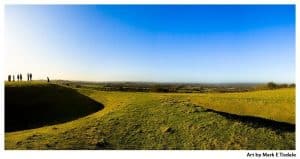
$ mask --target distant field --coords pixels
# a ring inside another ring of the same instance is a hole
[[[104,108],[97,112],[69,122],[34,129],[5,133],[5,148],[8,149],[295,149],[295,88],[236,93],[213,93],[209,94],[163,93],[121,92],[106,92],[89,89],[79,88],[74,91],[99,103],[103,104]],[[29,92],[28,99],[36,100],[35,96]],[[43,102],[47,102],[47,98],[43,98]],[[45,87],[50,87],[46,83]]]

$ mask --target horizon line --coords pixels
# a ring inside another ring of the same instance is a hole
[[[279,84],[294,84],[297,82],[276,82],[271,80],[269,81],[258,81],[248,82],[244,81],[228,82],[200,82],[195,81],[191,82],[169,81],[144,81],[140,80],[134,81],[135,80],[130,81],[126,80],[105,80],[101,81],[93,80],[83,80],[65,79],[50,79],[50,81],[65,81],[78,82],[82,82],[99,83],[158,83],[175,84],[264,84],[272,82]],[[37,80],[32,80],[35,81],[48,81],[45,79],[35,79]],[[28,80],[23,80],[23,82],[26,82]],[[14,82],[18,82],[17,80]],[[3,80],[6,81],[8,80]]]

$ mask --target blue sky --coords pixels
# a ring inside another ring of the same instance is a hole
[[[144,81],[167,82],[266,82],[270,81],[281,82],[295,82],[295,5],[289,5],[163,5],[69,5],[11,5],[6,7],[5,13],[6,67],[6,73],[11,74],[32,72],[35,78],[44,78],[48,76],[53,79],[81,80],[94,81]]]

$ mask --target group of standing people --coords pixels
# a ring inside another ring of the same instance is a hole
[[[8,75],[8,80],[9,82],[13,81],[14,83],[15,79],[15,75]],[[27,73],[27,81],[32,81],[32,73]],[[17,81],[22,81],[22,74],[20,73],[21,74],[17,74],[16,79],[17,77]]]

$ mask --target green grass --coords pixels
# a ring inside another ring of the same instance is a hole
[[[295,88],[281,88],[283,89],[271,90],[266,90],[249,92],[241,93],[223,93],[207,94],[195,95],[189,96],[192,102],[215,110],[241,115],[254,116],[273,120],[295,124]]]
[[[90,115],[65,123],[28,130],[5,133],[5,148],[8,149],[199,149],[203,150],[208,149],[295,149],[295,129],[293,124],[278,123],[273,120],[290,122],[295,111],[290,111],[284,116],[269,112],[281,110],[294,110],[295,104],[294,89],[251,92],[247,93],[213,94],[182,94],[150,93],[108,92],[104,92],[87,89],[76,89],[77,92],[94,100],[104,105],[104,109]],[[238,115],[257,116],[265,119],[247,117]],[[252,112],[243,108],[248,106],[254,109]],[[219,112],[216,111],[222,111],[237,114],[236,115]],[[269,110],[263,114],[261,110]],[[263,104],[267,107],[262,109]]]

